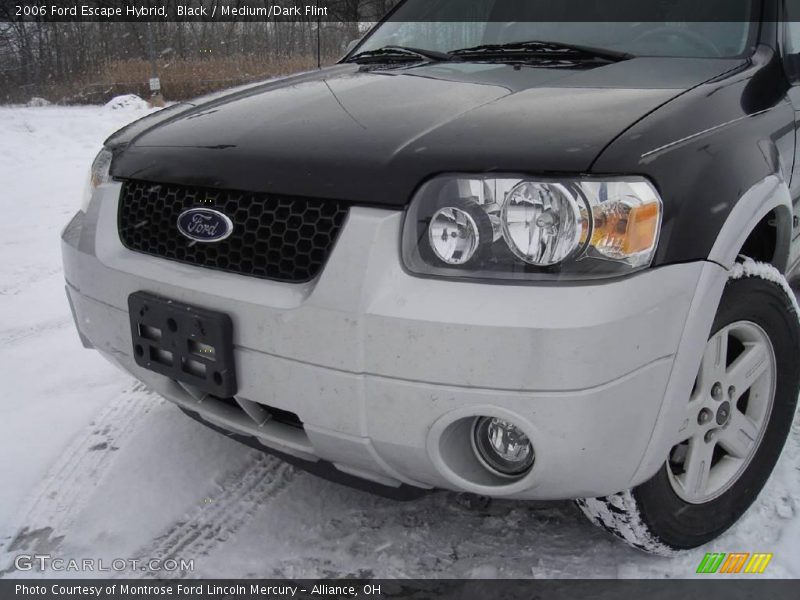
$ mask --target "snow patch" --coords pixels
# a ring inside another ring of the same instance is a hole
[[[660,541],[652,534],[643,521],[635,499],[630,491],[625,491],[611,496],[576,500],[577,505],[589,519],[593,523],[607,530],[630,545],[648,553],[668,557],[676,555],[676,551]]]
[[[124,109],[143,110],[150,108],[149,104],[145,100],[134,94],[129,94],[125,95],[121,95],[114,98],[104,105],[105,107],[114,110]]]
[[[737,262],[731,270],[730,279],[735,280],[741,279],[747,277],[758,277],[773,283],[779,285],[790,299],[793,305],[794,309],[796,315],[800,316],[800,307],[794,294],[787,280],[779,270],[770,264],[757,262],[749,258],[744,257],[743,262]]]
[[[43,98],[39,97],[32,97],[28,102],[26,106],[31,107],[40,107],[51,106],[51,102]]]

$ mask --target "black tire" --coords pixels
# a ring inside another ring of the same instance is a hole
[[[776,361],[775,395],[771,413],[759,445],[747,466],[730,488],[719,496],[700,505],[684,501],[673,489],[667,464],[650,480],[629,491],[602,498],[577,500],[577,504],[592,521],[633,546],[652,553],[667,554],[700,546],[718,537],[735,523],[758,497],[780,456],[794,419],[800,387],[800,324],[791,292],[778,270],[748,261],[735,269],[736,278],[728,281],[712,329],[712,335],[728,325],[741,321],[750,321],[760,326],[771,340]]]

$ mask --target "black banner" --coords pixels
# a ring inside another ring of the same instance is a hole
[[[0,21],[89,22],[210,22],[287,21],[374,22],[389,14],[392,20],[402,22],[717,22],[760,21],[765,14],[774,14],[779,0],[367,0],[360,2],[349,0],[0,0]],[[786,0],[789,20],[800,21],[800,0]]]
[[[186,600],[259,600],[291,598],[301,600],[321,599],[334,600],[353,598],[433,600],[471,600],[476,599],[499,600],[578,600],[596,598],[607,600],[655,600],[699,598],[706,600],[762,600],[796,600],[800,591],[800,583],[792,580],[738,580],[715,578],[695,580],[373,580],[334,580],[324,581],[302,580],[187,580],[183,581],[101,580],[0,580],[0,595],[2,599],[81,600],[96,598],[106,600],[157,600],[167,598]]]

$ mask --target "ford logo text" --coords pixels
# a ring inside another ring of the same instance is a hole
[[[233,224],[229,217],[218,211],[205,208],[192,208],[181,213],[177,220],[177,226],[180,233],[187,238],[200,243],[210,243],[222,241],[230,236],[233,231]]]

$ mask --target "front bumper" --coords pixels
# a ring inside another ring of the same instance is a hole
[[[343,473],[391,486],[438,487],[504,497],[550,499],[605,495],[631,487],[652,475],[655,468],[643,465],[644,456],[667,456],[662,435],[665,399],[687,369],[676,369],[676,356],[689,335],[707,338],[706,316],[688,333],[686,323],[696,311],[696,291],[710,274],[719,279],[722,268],[707,262],[663,267],[620,280],[582,285],[511,286],[421,279],[405,273],[398,254],[402,213],[368,208],[353,208],[322,276],[308,284],[284,284],[196,268],[131,252],[121,245],[116,230],[119,183],[98,189],[86,214],[78,213],[64,231],[62,243],[67,290],[80,334],[85,341],[162,395],[220,428],[255,438],[267,447],[308,461],[327,460]],[[216,401],[136,365],[131,353],[127,297],[140,290],[229,314],[233,320],[239,406]],[[531,473],[511,483],[487,473],[471,456],[468,425],[479,414],[508,418],[526,430],[534,445],[537,459]],[[301,429],[272,421],[258,425],[259,404],[295,413],[305,426]]]

